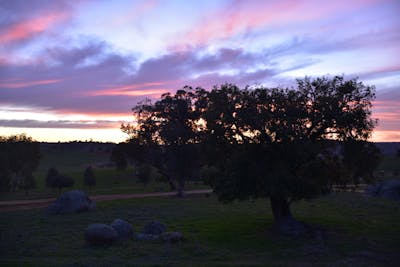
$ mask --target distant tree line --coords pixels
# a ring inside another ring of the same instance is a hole
[[[124,166],[123,155],[132,158],[140,165],[148,164],[158,169],[177,191],[178,195],[183,195],[185,180],[201,174],[223,202],[266,197],[270,199],[272,211],[278,228],[285,232],[296,232],[302,230],[302,224],[296,221],[291,214],[290,205],[295,201],[312,198],[331,191],[334,185],[356,184],[362,181],[372,182],[374,178],[373,172],[379,162],[380,157],[379,150],[368,139],[377,122],[371,118],[371,101],[375,98],[374,87],[365,85],[356,79],[345,80],[343,76],[297,79],[297,88],[284,88],[246,87],[242,89],[233,84],[225,84],[207,91],[202,88],[185,87],[174,94],[168,93],[162,95],[160,100],[153,102],[146,100],[133,107],[135,122],[131,124],[123,124],[121,129],[131,137],[116,147],[115,158]]]
[[[0,192],[14,192],[17,190],[24,190],[27,195],[30,190],[36,187],[36,181],[33,175],[39,164],[41,156],[40,151],[40,144],[24,134],[19,135],[14,135],[7,137],[0,136]],[[74,186],[74,179],[66,175],[59,173],[57,169],[53,167],[48,170],[45,182],[47,187],[54,188],[61,192],[62,188]],[[92,167],[90,166],[85,169],[83,174],[84,180],[83,179],[84,185],[90,188],[96,186],[96,178]]]

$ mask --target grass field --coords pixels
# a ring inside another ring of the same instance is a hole
[[[169,186],[167,183],[157,180],[157,175],[155,174],[151,182],[146,186],[139,184],[134,176],[133,166],[124,171],[118,171],[111,167],[106,167],[110,160],[110,153],[105,151],[67,150],[62,151],[58,150],[43,150],[39,166],[34,175],[37,186],[26,196],[22,190],[17,192],[0,194],[0,200],[33,199],[54,197],[58,195],[57,190],[53,190],[45,187],[45,179],[47,171],[51,167],[57,168],[59,172],[68,175],[74,179],[75,183],[73,187],[63,189],[64,191],[72,189],[83,189],[91,194],[107,194],[157,192],[164,192],[169,190]],[[385,156],[377,170],[377,177],[380,179],[391,179],[393,178],[400,179],[400,158],[393,155],[391,156]],[[87,188],[83,185],[83,172],[87,166],[93,166],[97,182],[96,187],[91,189]],[[188,182],[186,188],[189,189],[203,189],[208,188],[200,183],[194,183]]]
[[[58,190],[45,187],[45,178],[49,168],[54,167],[61,173],[69,176],[73,178],[75,182],[74,186],[70,188],[64,188],[63,191],[74,189],[82,189],[92,194],[116,194],[154,192],[163,192],[171,190],[169,186],[165,181],[162,181],[157,173],[154,174],[149,184],[145,186],[137,182],[137,180],[134,175],[134,170],[132,166],[123,171],[118,171],[113,167],[108,167],[110,157],[110,153],[100,151],[92,152],[88,151],[68,150],[63,151],[53,150],[42,151],[42,155],[38,169],[33,174],[36,180],[36,188],[32,189],[27,196],[23,190],[11,193],[3,192],[0,195],[0,200],[33,199],[54,197],[58,195]],[[83,174],[86,167],[92,166],[96,177],[96,186],[92,188],[85,187],[83,181]],[[188,182],[186,186],[187,190],[208,188],[201,183]]]
[[[357,193],[342,193],[324,197],[312,201],[296,203],[293,207],[294,215],[299,219],[324,229],[321,236],[312,238],[295,239],[274,234],[269,230],[272,224],[272,217],[268,202],[264,200],[240,202],[226,205],[219,203],[214,196],[193,196],[182,199],[172,198],[153,198],[99,202],[96,212],[46,217],[42,210],[17,211],[0,213],[1,240],[0,245],[0,266],[7,266],[396,266],[400,259],[396,254],[400,252],[400,207],[398,203],[377,199],[371,199]],[[154,219],[159,220],[167,224],[169,230],[182,232],[187,240],[179,244],[165,244],[160,241],[141,241],[131,240],[126,243],[110,247],[92,248],[86,245],[83,238],[84,230],[88,224],[98,222],[109,223],[116,218],[121,218],[129,221],[134,227],[135,231],[139,232],[145,223]]]

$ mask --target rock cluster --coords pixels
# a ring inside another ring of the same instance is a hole
[[[90,245],[97,246],[104,246],[111,245],[117,242],[131,239],[134,235],[134,231],[132,225],[126,221],[121,219],[115,219],[110,225],[99,223],[90,224],[86,229],[84,234],[86,242]]]
[[[135,235],[132,225],[126,221],[121,219],[116,219],[109,225],[105,224],[97,223],[92,224],[87,227],[84,234],[86,242],[90,245],[97,246],[105,246],[113,244],[122,241],[128,240],[134,238],[141,241],[146,240],[161,240],[165,242],[174,243],[182,241],[184,239],[183,235],[179,232],[167,232],[167,227],[160,222],[156,221],[152,221],[146,224],[143,229],[142,232]]]

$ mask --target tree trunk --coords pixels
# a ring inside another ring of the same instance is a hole
[[[177,185],[178,183],[177,188],[177,196],[179,197],[183,197],[184,195],[184,183],[185,185],[184,179],[179,179]]]
[[[275,226],[278,231],[284,234],[294,236],[304,235],[306,232],[306,226],[305,224],[294,219],[292,215],[290,210],[290,206],[289,202],[287,198],[279,197],[271,197],[270,200],[272,211],[274,218],[275,222]]]

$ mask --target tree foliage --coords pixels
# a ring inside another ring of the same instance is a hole
[[[153,104],[148,100],[143,101],[133,108],[134,113],[137,119],[137,126],[123,125],[122,130],[130,134],[129,147],[132,148],[130,155],[141,163],[154,165],[163,174],[172,186],[172,188],[176,188],[179,196],[183,195],[185,180],[190,176],[195,169],[194,167],[197,163],[196,143],[198,138],[197,132],[195,130],[198,116],[197,111],[193,108],[195,95],[191,92],[190,88],[187,87],[182,90],[178,90],[174,95],[169,93],[163,94],[160,100]]]
[[[23,135],[17,135],[6,137],[0,137],[0,191],[14,191],[18,188],[24,189],[26,193],[36,185],[35,180],[32,174],[33,172],[38,166],[40,158],[40,151],[39,144],[32,139],[32,138],[22,134]]]
[[[140,159],[148,158],[154,160],[153,165],[162,170],[175,180],[182,181],[194,172],[198,172],[202,165],[208,181],[221,201],[229,201],[263,197],[270,197],[272,210],[278,226],[286,232],[299,231],[299,224],[293,218],[290,211],[290,204],[294,201],[315,197],[330,191],[334,184],[358,183],[362,177],[366,182],[374,179],[373,172],[379,161],[379,152],[372,143],[367,142],[376,123],[371,117],[371,101],[375,98],[374,87],[365,85],[356,79],[345,80],[343,76],[307,78],[297,80],[297,88],[266,88],[262,87],[241,89],[233,84],[225,84],[208,91],[201,88],[186,87],[175,94],[164,94],[159,101],[153,103],[146,101],[133,108],[136,123],[129,125],[122,125],[122,129],[130,135],[129,143],[134,144],[131,148]],[[368,167],[362,167],[364,161],[368,161]]]

